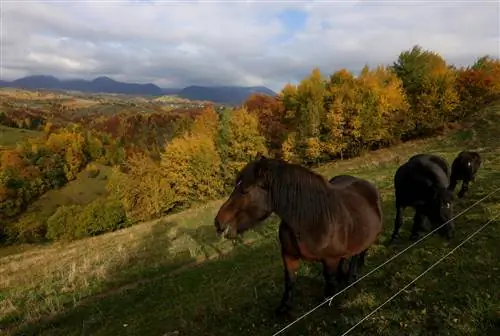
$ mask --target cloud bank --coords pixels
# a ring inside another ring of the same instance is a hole
[[[372,65],[392,63],[400,52],[416,44],[440,53],[449,61],[459,65],[473,62],[477,57],[486,54],[498,57],[500,53],[500,4],[496,1],[480,0],[460,1],[336,1],[328,2],[228,1],[205,3],[201,1],[76,1],[63,3],[4,1],[2,8],[2,79],[9,80],[32,74],[50,74],[63,78],[91,78],[104,75],[118,80],[136,82],[152,82],[163,87],[183,87],[189,85],[265,85],[277,91],[287,82],[296,82],[309,73],[314,66],[325,72],[331,72],[343,67],[357,72],[366,64]]]

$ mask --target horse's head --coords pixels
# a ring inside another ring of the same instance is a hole
[[[255,159],[246,165],[238,174],[236,179],[234,188],[229,197],[219,210],[215,218],[214,223],[218,235],[222,235],[229,238],[233,238],[258,224],[270,216],[272,212],[269,196],[269,189],[268,174],[269,168],[268,163],[268,159],[258,153]]]
[[[453,214],[453,210],[454,196],[453,192],[445,188],[435,188],[432,196],[431,202],[429,202],[427,210],[429,218],[434,228],[441,226],[445,223],[448,222],[448,223],[438,230],[438,233],[445,238],[450,239],[453,237],[454,229],[454,225],[452,220]]]

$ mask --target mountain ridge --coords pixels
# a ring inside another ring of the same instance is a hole
[[[193,85],[182,88],[163,88],[151,83],[142,83],[120,82],[106,76],[98,76],[91,80],[87,80],[76,78],[63,80],[51,75],[34,75],[24,77],[11,81],[0,80],[0,87],[8,87],[24,89],[45,89],[75,91],[90,93],[107,93],[154,96],[171,95],[176,95],[184,99],[197,100],[205,100],[223,104],[241,104],[251,93],[260,93],[273,96],[277,94],[272,90],[264,86],[209,86]]]

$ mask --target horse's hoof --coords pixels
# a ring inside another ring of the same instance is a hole
[[[290,317],[292,309],[291,308],[289,305],[282,304],[275,309],[275,315],[279,317]]]
[[[391,245],[394,241],[399,239],[400,237],[400,235],[398,234],[396,235],[390,236],[392,237],[388,240],[387,245],[387,246]]]

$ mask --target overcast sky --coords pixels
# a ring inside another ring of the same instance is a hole
[[[487,53],[498,58],[500,51],[500,15],[499,2],[495,0],[401,1],[323,1],[319,4],[312,1],[210,1],[163,1],[137,0],[133,1],[77,0],[56,3],[49,1],[3,0],[2,17],[2,79],[9,80],[32,74],[51,74],[61,78],[76,77],[90,79],[103,74],[117,80],[139,82],[152,82],[163,87],[181,87],[189,85],[264,85],[278,91],[286,82],[296,82],[309,73],[313,67],[318,67],[326,74],[343,67],[358,72],[366,62],[371,65],[392,63],[401,51],[417,44],[442,54],[447,60],[456,64],[466,64]]]

